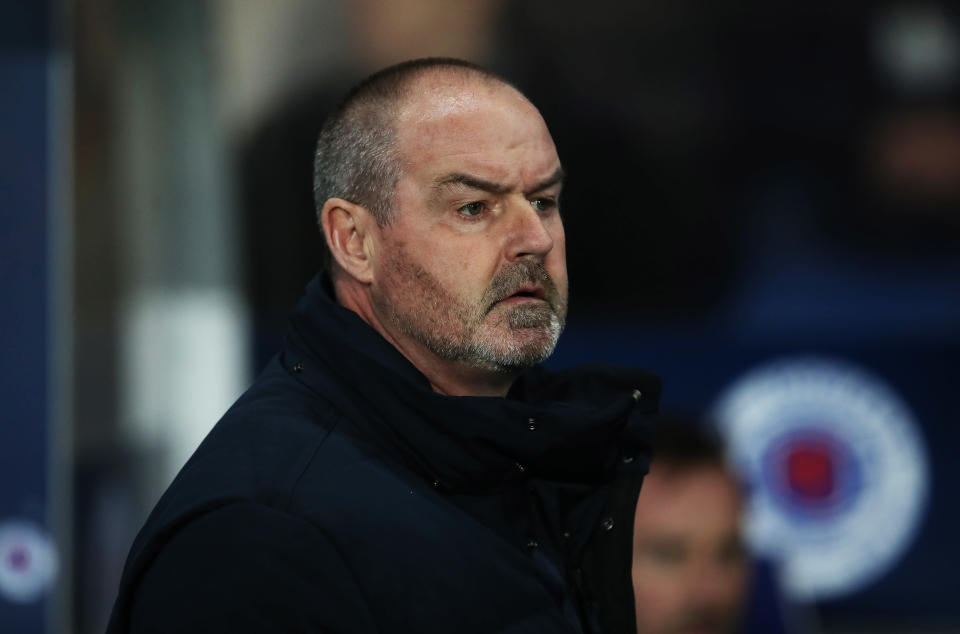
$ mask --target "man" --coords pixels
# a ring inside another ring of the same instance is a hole
[[[329,248],[327,272],[313,281],[293,314],[285,348],[216,426],[162,498],[131,550],[108,632],[633,632],[630,574],[631,522],[640,482],[647,465],[646,419],[655,407],[660,383],[650,374],[599,369],[551,374],[534,366],[551,353],[565,321],[567,302],[564,234],[558,204],[563,173],[551,137],[536,108],[517,89],[480,68],[458,60],[426,59],[390,67],[359,84],[325,124],[318,143],[315,182],[320,225]]]
[[[655,462],[643,485],[636,509],[633,575],[638,634],[729,634],[736,631],[745,602],[749,567],[741,535],[742,498],[737,481],[725,465],[721,447],[714,439],[691,426],[661,423],[654,433]]]

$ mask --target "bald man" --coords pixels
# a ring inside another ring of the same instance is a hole
[[[537,365],[551,355],[568,315],[565,238],[559,205],[564,172],[541,114],[515,87],[476,65],[452,59],[422,59],[393,66],[361,81],[324,125],[316,148],[315,185],[318,220],[327,248],[324,267],[292,314],[286,346],[212,431],[157,505],[131,550],[108,632],[124,632],[428,632],[632,633],[635,628],[630,568],[634,506],[648,462],[647,419],[656,406],[660,382],[651,374],[599,368],[550,374]]]

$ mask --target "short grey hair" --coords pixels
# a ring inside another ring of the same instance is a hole
[[[372,74],[351,89],[323,125],[319,135],[314,164],[314,197],[318,222],[322,208],[328,199],[337,197],[365,207],[380,226],[388,225],[393,217],[394,193],[402,172],[402,160],[396,142],[396,122],[399,111],[407,98],[416,79],[431,71],[447,70],[512,86],[510,82],[474,63],[452,58],[423,58],[400,63]],[[325,248],[324,265],[329,266],[329,255]]]

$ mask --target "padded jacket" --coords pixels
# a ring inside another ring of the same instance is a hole
[[[630,569],[634,505],[649,462],[649,422],[659,396],[659,379],[645,372],[598,368],[551,372],[536,367],[522,375],[505,398],[443,396],[432,391],[427,380],[398,351],[355,314],[334,302],[328,280],[318,275],[293,313],[285,347],[216,425],[161,498],[131,548],[107,633],[253,632],[418,633],[633,633],[634,624]]]

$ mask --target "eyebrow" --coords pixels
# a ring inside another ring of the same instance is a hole
[[[489,181],[462,173],[452,173],[435,180],[434,189],[441,189],[453,185],[460,185],[494,194],[505,194],[510,192],[511,188],[506,185]],[[536,184],[524,193],[528,195],[549,188],[562,182],[565,175],[562,167],[558,167],[551,176]]]

